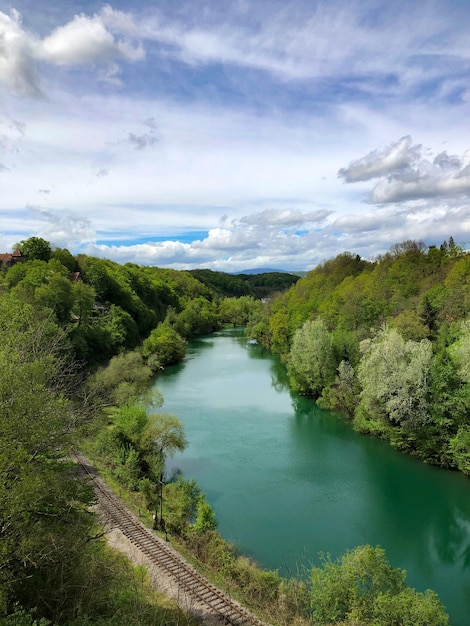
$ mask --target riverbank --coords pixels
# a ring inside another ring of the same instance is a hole
[[[464,573],[469,570],[464,557],[470,541],[469,481],[462,475],[426,465],[391,448],[385,441],[357,434],[345,420],[325,410],[319,409],[311,399],[291,392],[285,381],[285,370],[279,360],[257,346],[248,344],[242,333],[227,330],[189,342],[187,359],[182,364],[166,369],[154,382],[165,398],[164,409],[179,416],[189,441],[187,449],[170,460],[169,471],[178,468],[186,477],[195,479],[218,514],[220,533],[239,550],[267,569],[276,570],[287,576],[320,564],[318,553],[330,553],[334,559],[359,545],[382,546],[393,566],[408,571],[408,584],[420,591],[435,589],[450,612],[453,624],[466,626],[468,602]]]

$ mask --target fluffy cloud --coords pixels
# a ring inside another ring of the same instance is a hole
[[[144,55],[143,49],[139,45],[134,46],[129,42],[121,39],[117,39],[106,28],[100,16],[96,15],[91,18],[84,15],[74,16],[72,21],[63,26],[58,28],[48,37],[43,40],[37,47],[37,57],[57,65],[77,65],[95,63],[107,63],[117,58],[123,58],[134,61],[143,59]]]
[[[40,91],[37,82],[37,76],[36,65],[34,57],[36,41],[34,37],[23,30],[21,24],[21,15],[13,9],[9,16],[0,11],[0,80],[6,83],[18,93],[28,95],[39,95]]]
[[[465,152],[463,156],[450,155],[445,151],[438,154],[432,161],[422,156],[422,145],[413,145],[411,136],[406,136],[383,150],[376,150],[353,162],[347,167],[339,170],[338,175],[349,183],[380,178],[368,196],[369,202],[376,204],[395,203],[437,198],[449,198],[470,195],[470,150]]]
[[[42,40],[23,28],[21,15],[15,10],[11,10],[10,15],[0,12],[0,79],[20,95],[41,95],[38,73],[38,63],[43,62],[59,66],[77,66],[91,64],[111,64],[108,80],[115,81],[119,69],[111,63],[116,60],[139,61],[145,57],[144,51],[139,43],[134,43],[127,38],[116,35],[106,28],[102,15],[97,14],[92,17],[77,15],[68,23],[55,29],[50,35]]]
[[[409,170],[416,162],[419,159],[421,146],[413,146],[411,136],[405,136],[398,141],[392,144],[383,150],[374,150],[367,155],[353,162],[346,168],[339,169],[338,176],[349,183],[354,182],[365,181],[389,174],[394,174],[403,170]]]

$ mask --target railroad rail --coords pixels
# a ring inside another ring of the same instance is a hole
[[[81,472],[92,480],[98,502],[108,520],[124,534],[134,546],[140,550],[151,562],[162,570],[172,579],[194,600],[203,606],[216,618],[223,624],[235,626],[268,626],[224,592],[213,585],[193,567],[173,548],[165,541],[142,524],[122,503],[109,489],[90,465],[86,458],[79,453],[74,453]]]

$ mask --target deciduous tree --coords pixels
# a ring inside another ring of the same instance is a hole
[[[323,389],[334,381],[335,367],[331,336],[321,318],[313,321],[307,321],[294,335],[288,363],[289,376],[294,386],[297,390],[317,396],[321,394]]]

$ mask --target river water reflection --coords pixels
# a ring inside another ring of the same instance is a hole
[[[240,330],[225,331],[190,342],[185,363],[167,369],[156,379],[156,386],[164,396],[164,411],[177,415],[183,424],[189,443],[186,450],[171,460],[169,469],[179,467],[187,478],[194,478],[216,511],[221,534],[265,568],[279,569],[282,574],[296,571],[300,562],[307,565],[317,561],[318,552],[330,553],[334,559],[346,550],[365,543],[383,546],[392,565],[408,570],[408,584],[420,591],[430,587],[436,591],[448,609],[452,626],[468,626],[470,622],[470,481],[461,475],[431,467],[397,452],[381,441],[358,434],[341,418],[319,409],[310,399],[290,393],[282,364],[257,346],[247,343]]]

